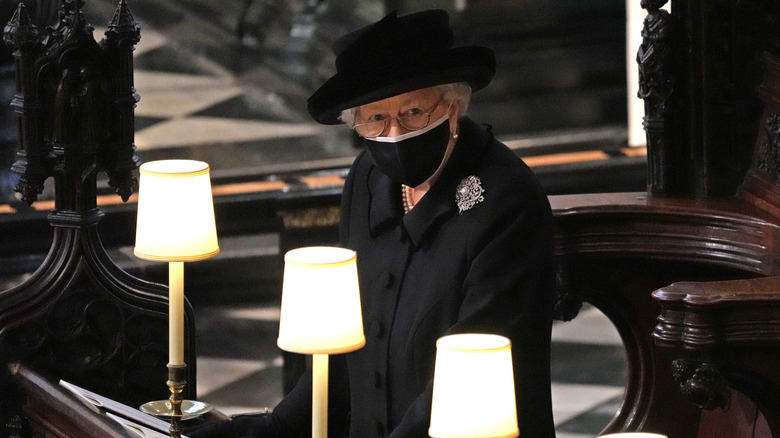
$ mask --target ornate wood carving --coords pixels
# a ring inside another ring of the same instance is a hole
[[[681,160],[678,139],[674,137],[676,116],[679,116],[679,109],[669,101],[675,93],[676,83],[673,54],[673,44],[676,24],[670,13],[662,8],[668,0],[641,0],[641,5],[648,13],[644,21],[642,33],[643,41],[639,48],[636,59],[639,71],[639,85],[638,96],[645,101],[645,113],[643,124],[646,132],[648,157],[648,190],[657,193],[677,193],[683,191],[680,166],[685,162]]]
[[[705,27],[690,61],[690,65],[707,65],[692,77],[699,89],[694,91],[696,100],[694,105],[701,105],[707,111],[700,111],[701,141],[694,144],[692,152],[697,179],[695,192],[716,195],[732,195],[743,182],[746,174],[751,167],[756,139],[764,107],[755,89],[763,77],[761,53],[765,51],[777,51],[779,34],[777,25],[779,4],[772,0],[762,0],[747,2],[722,0],[713,2],[703,2],[699,5],[701,26]],[[696,32],[692,23],[690,32]]]
[[[86,176],[102,171],[109,175],[109,182],[126,201],[137,182],[132,174],[138,163],[134,157],[133,130],[133,110],[138,98],[133,87],[132,50],[140,38],[140,29],[134,21],[125,1],[120,2],[103,41],[99,45],[92,36],[92,26],[87,23],[82,12],[83,0],[62,0],[60,19],[56,26],[47,28],[45,36],[33,25],[22,2],[5,29],[5,42],[14,47],[17,70],[17,91],[11,105],[15,111],[20,129],[20,149],[12,170],[21,176],[16,189],[30,205],[41,192],[46,179],[72,166],[81,167]]]
[[[757,145],[759,151],[757,159],[757,169],[770,178],[777,179],[780,175],[780,116],[771,109],[767,109],[768,113],[761,128]]]
[[[671,12],[661,9],[667,2],[663,0],[640,0],[648,13],[642,33],[643,41],[637,53],[639,73],[639,96],[645,100],[645,125],[648,151],[648,189],[650,193],[705,196],[730,196],[735,194],[750,166],[762,107],[754,89],[761,76],[761,65],[758,61],[761,51],[777,51],[779,38],[778,26],[778,3],[771,0],[744,2],[729,0],[708,1],[694,0],[678,0],[673,2]]]
[[[672,364],[675,381],[680,385],[680,389],[687,399],[700,408],[708,410],[719,408],[724,410],[728,409],[730,402],[730,392],[725,379],[713,364],[699,363],[678,359]]]
[[[745,182],[740,190],[740,195],[761,208],[780,216],[780,163],[780,58],[768,52],[764,52],[761,58],[763,62],[765,72],[763,81],[758,88],[758,93],[764,103],[764,112],[757,136],[752,169],[748,172]]]
[[[58,23],[42,31],[32,24],[22,2],[5,30],[5,41],[14,47],[17,70],[17,91],[12,104],[18,122],[20,147],[12,170],[21,176],[16,189],[27,203],[35,201],[46,179],[54,178],[55,208],[48,217],[55,235],[48,255],[40,268],[20,285],[0,293],[0,360],[21,362],[54,379],[62,378],[135,407],[150,400],[167,399],[167,287],[137,279],[118,268],[106,253],[96,227],[104,214],[96,207],[97,173],[106,173],[110,185],[123,200],[127,200],[137,183],[135,171],[138,164],[133,143],[134,107],[139,98],[133,86],[132,52],[141,35],[125,0],[120,0],[103,40],[96,42],[82,12],[83,0],[62,0]],[[22,398],[15,386],[4,378],[0,383],[0,425],[19,425],[11,419],[20,414]],[[185,313],[185,355],[188,364],[186,398],[195,399],[196,373],[192,311],[188,304]]]

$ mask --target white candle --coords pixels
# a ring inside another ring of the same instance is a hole
[[[313,354],[312,361],[313,382],[312,399],[312,438],[327,438],[328,420],[327,416],[328,408],[328,388],[329,358],[327,354]]]
[[[184,307],[183,262],[169,262],[169,363],[172,365],[184,365],[184,338],[183,334],[184,324]]]

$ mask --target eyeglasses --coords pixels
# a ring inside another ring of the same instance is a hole
[[[355,124],[352,127],[361,137],[368,138],[378,137],[389,128],[391,121],[395,119],[404,128],[410,131],[414,131],[422,129],[428,126],[432,114],[442,101],[440,98],[427,112],[419,108],[412,108],[406,111],[397,117],[391,117],[387,114],[374,115],[371,121]]]

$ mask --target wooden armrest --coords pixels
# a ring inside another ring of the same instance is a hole
[[[689,306],[712,307],[737,306],[744,306],[760,304],[775,305],[780,305],[780,277],[762,277],[758,278],[720,281],[694,282],[678,282],[653,292],[653,297],[662,303],[681,302]]]
[[[776,345],[780,344],[780,277],[761,277],[763,278],[700,282],[679,282],[657,290],[651,295],[662,305],[662,311],[653,335],[657,344],[669,346],[680,343],[689,349],[705,349],[715,345],[738,347]]]

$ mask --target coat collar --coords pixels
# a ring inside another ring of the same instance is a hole
[[[375,236],[400,222],[415,247],[419,247],[429,230],[437,224],[458,211],[455,199],[456,187],[462,179],[473,173],[479,158],[493,140],[490,126],[480,126],[467,118],[462,118],[459,124],[459,138],[448,163],[439,179],[409,214],[402,215],[400,185],[394,182],[375,168],[371,169],[368,180],[368,187],[370,195],[369,222],[371,236]]]

